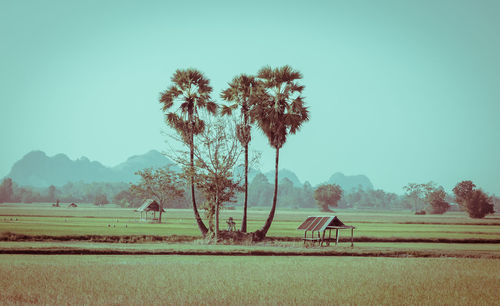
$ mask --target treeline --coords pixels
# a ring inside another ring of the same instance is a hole
[[[82,182],[70,182],[62,186],[50,186],[46,188],[38,188],[18,185],[9,178],[5,178],[0,185],[0,203],[24,203],[45,202],[49,203],[58,201],[66,203],[72,202],[79,203],[93,203],[98,205],[111,203],[132,208],[138,207],[146,200],[130,191],[130,184],[125,183],[103,182],[86,183]],[[343,194],[337,205],[338,208],[394,210],[413,209],[417,206],[418,210],[424,210],[427,205],[424,198],[417,198],[411,193],[399,195],[381,190],[366,190],[359,188],[348,193]],[[278,192],[278,199],[280,207],[292,209],[306,208],[311,209],[318,208],[318,204],[314,197],[315,188],[307,181],[301,187],[295,186],[289,179],[285,178],[280,181]],[[257,174],[249,185],[248,203],[249,207],[267,207],[271,205],[274,188],[265,175]],[[190,208],[191,198],[186,186],[183,195],[167,203],[167,208]],[[490,197],[496,211],[500,211],[500,197]],[[238,193],[236,201],[231,205],[238,206],[243,205],[243,193]],[[456,201],[455,195],[445,194],[445,201],[452,203]],[[203,194],[197,190],[196,195],[203,202]]]
[[[399,195],[381,190],[366,190],[359,188],[348,193],[344,193],[337,205],[340,208],[351,208],[362,209],[366,208],[377,209],[409,209],[413,207],[410,198],[405,195]],[[280,207],[296,209],[303,208],[317,208],[318,204],[314,197],[315,188],[307,181],[302,187],[294,186],[290,179],[284,178],[279,182],[278,196],[278,200]],[[262,206],[268,206],[272,200],[274,187],[263,174],[259,174],[254,177],[249,186],[248,203],[249,207]],[[241,196],[237,202],[241,203]]]
[[[77,202],[101,204],[105,204],[112,203],[115,196],[122,191],[129,188],[129,184],[118,182],[95,182],[91,183],[79,182],[69,182],[62,186],[57,187],[53,185],[46,188],[40,188],[28,186],[20,186],[9,178],[5,178],[0,186],[0,203],[5,203],[14,202],[19,203],[50,202]]]
[[[94,182],[90,183],[80,182],[69,182],[62,186],[57,186],[52,185],[46,188],[40,188],[28,186],[20,186],[10,178],[5,178],[0,185],[0,203],[68,203],[72,202],[77,203],[93,203],[97,205],[112,204],[117,204],[123,207],[138,207],[143,203],[145,199],[136,195],[130,191],[130,184],[122,182]],[[181,197],[169,202],[168,208],[189,208],[190,197]]]

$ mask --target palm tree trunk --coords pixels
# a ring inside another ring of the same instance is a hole
[[[243,217],[241,227],[241,232],[247,232],[247,213],[248,193],[248,144],[246,144],[245,147],[245,182],[244,189],[245,187],[244,194],[244,204]]]
[[[219,201],[218,194],[216,197],[215,203],[216,207],[215,216],[215,244],[217,244],[219,236]]]
[[[162,217],[163,205],[160,205],[159,213],[159,217],[158,222],[161,223]]]
[[[279,152],[279,148],[276,148],[275,170],[274,191],[272,207],[268,217],[265,224],[264,225],[261,229],[255,232],[254,240],[262,240],[266,235],[272,223],[275,213],[277,201],[278,185],[278,174]]]
[[[196,221],[200,231],[201,231],[203,237],[205,237],[208,231],[208,230],[200,216],[197,208],[195,196],[194,175],[194,144],[193,129],[191,130],[190,153],[190,158],[191,178],[190,176],[191,184],[191,193],[193,208],[194,213]],[[194,121],[192,121],[192,128],[194,125]]]
[[[248,195],[248,148],[250,133],[250,129],[248,121],[248,112],[246,109],[244,112],[244,116],[245,138],[246,136],[244,149],[245,151],[245,180],[244,189],[245,187],[244,194],[244,206],[243,217],[241,227],[241,232],[247,233],[247,217]]]

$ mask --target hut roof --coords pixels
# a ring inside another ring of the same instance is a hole
[[[335,216],[310,216],[296,229],[307,231],[325,231],[329,227],[335,227],[350,228],[353,226],[347,226]]]
[[[155,200],[151,199],[147,199],[138,209],[136,209],[137,212],[148,211],[160,211],[160,205]],[[165,212],[165,210],[166,209],[162,208],[162,212]]]
[[[67,206],[69,207],[76,207],[78,206],[74,203],[72,203]]]

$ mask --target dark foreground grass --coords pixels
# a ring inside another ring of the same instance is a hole
[[[500,259],[500,244],[480,244],[422,243],[357,243],[354,247],[350,247],[350,243],[342,243],[337,246],[323,247],[316,245],[305,245],[300,242],[291,242],[269,241],[253,244],[244,245],[220,244],[215,245],[203,240],[198,240],[188,243],[163,243],[159,242],[133,243],[102,243],[71,241],[67,242],[54,241],[50,242],[0,242],[0,254],[27,254],[50,255],[69,255],[73,254],[84,255],[182,255],[219,256],[346,256],[379,257],[445,257],[468,258],[495,258]]]
[[[165,242],[169,243],[176,242],[190,242],[199,239],[199,236],[177,235],[168,235],[164,236],[154,235],[60,235],[56,236],[46,235],[32,235],[9,232],[0,232],[0,241],[86,241],[102,243],[133,243],[156,242]],[[469,243],[475,244],[490,243],[495,243],[500,244],[500,239],[490,238],[491,239],[479,238],[426,238],[382,237],[368,237],[362,236],[352,238],[353,242],[381,242],[394,243],[398,242],[403,243]],[[265,241],[280,241],[295,242],[302,241],[302,237],[280,237],[272,236],[265,239]],[[350,242],[351,237],[343,237],[339,238],[339,242]]]
[[[167,305],[316,305],[349,304],[376,305],[382,304],[415,305],[498,305],[500,298],[500,261],[492,259],[392,258],[299,257],[147,256],[64,256],[0,255],[0,301],[4,304],[41,304],[60,305],[64,304]]]

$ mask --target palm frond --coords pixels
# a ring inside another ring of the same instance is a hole
[[[160,94],[160,97],[159,102],[164,105],[162,105],[162,109],[163,111],[167,111],[173,105],[174,101],[181,93],[175,86],[171,86],[170,88]]]
[[[238,105],[237,104],[234,104],[230,105],[222,105],[221,108],[220,114],[223,116],[231,116],[234,110],[237,109]]]
[[[217,113],[218,106],[215,102],[211,101],[207,101],[205,105],[206,110],[213,115]]]

